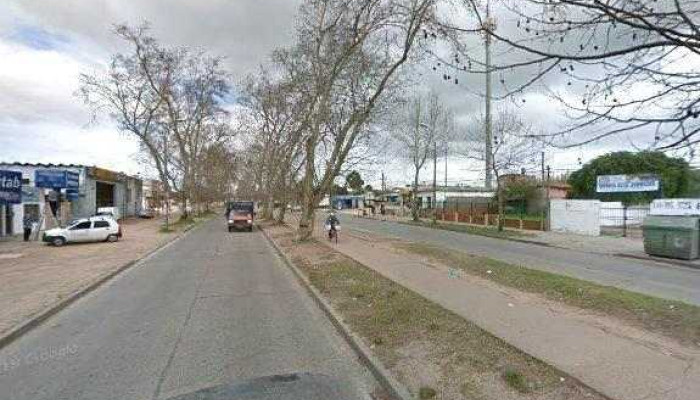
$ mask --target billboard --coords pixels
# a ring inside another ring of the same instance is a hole
[[[649,215],[676,216],[700,216],[700,199],[659,199],[651,202]]]
[[[626,193],[633,192],[656,191],[660,190],[660,182],[658,176],[654,175],[601,175],[597,177],[596,193]]]
[[[21,203],[22,195],[22,176],[21,172],[0,170],[0,203],[5,204],[17,204]]]

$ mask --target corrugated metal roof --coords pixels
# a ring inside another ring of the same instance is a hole
[[[83,168],[87,166],[80,164],[66,164],[60,163],[61,164],[46,163],[33,163],[11,162],[0,162],[0,165],[6,165],[19,166],[32,167],[55,168]]]

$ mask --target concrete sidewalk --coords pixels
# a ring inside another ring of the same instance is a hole
[[[333,247],[390,279],[412,290],[475,323],[511,344],[575,377],[591,387],[612,398],[620,400],[696,400],[700,391],[700,349],[683,346],[670,339],[647,332],[613,319],[497,285],[492,282],[461,273],[444,265],[436,265],[418,257],[400,252],[392,245],[392,240],[375,235],[359,234],[343,229],[339,243]]]

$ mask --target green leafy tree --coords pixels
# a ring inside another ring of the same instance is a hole
[[[661,196],[658,192],[615,193],[596,193],[596,187],[597,175],[647,174],[655,174],[659,176],[662,196],[668,198],[685,196],[688,190],[691,171],[689,165],[685,160],[668,156],[661,152],[645,151],[635,153],[631,152],[614,152],[596,158],[571,175],[568,182],[571,186],[571,194],[573,198],[584,198],[599,199],[605,201],[620,201],[630,204],[645,203]]]
[[[346,178],[346,186],[350,189],[355,193],[361,193],[363,189],[364,182],[360,174],[354,170],[348,174]]]

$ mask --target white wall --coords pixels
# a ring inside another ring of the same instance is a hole
[[[550,231],[572,233],[593,236],[600,236],[600,201],[596,200],[550,200]]]

